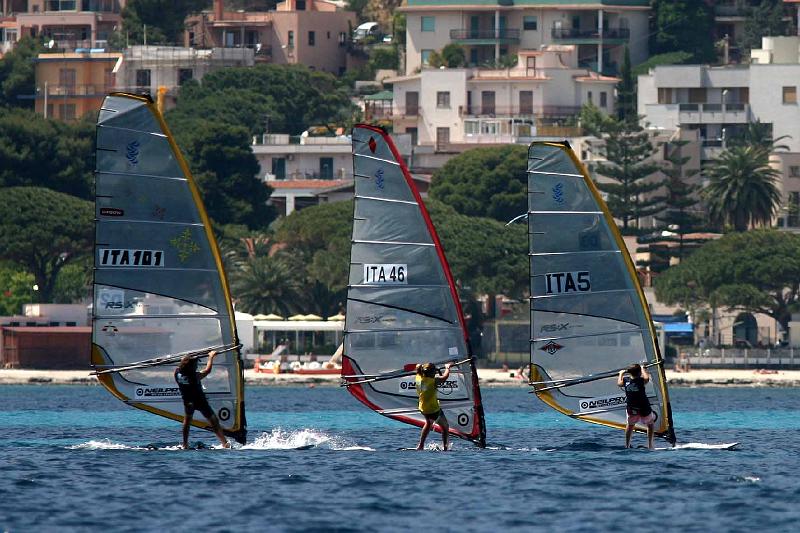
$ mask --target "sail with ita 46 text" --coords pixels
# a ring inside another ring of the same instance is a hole
[[[184,407],[173,375],[174,368],[183,356],[203,357],[214,348],[221,354],[216,358],[213,372],[203,382],[205,393],[226,434],[243,443],[246,435],[242,363],[230,294],[220,255],[197,187],[159,111],[148,96],[115,93],[105,98],[97,123],[96,162],[96,198],[91,363],[100,382],[116,397],[131,406],[175,420],[183,420]],[[192,423],[199,428],[210,429],[204,418],[196,416]]]
[[[449,379],[439,385],[438,394],[440,405],[449,422],[451,434],[485,447],[485,426],[477,375],[457,291],[441,245],[413,179],[390,137],[380,128],[359,124],[352,131],[355,190],[353,226],[342,367],[343,383],[352,395],[378,413],[405,423],[422,426],[425,420],[418,410],[414,370],[417,364],[428,361],[440,366],[448,362],[454,363]]]
[[[536,142],[530,146],[528,164],[528,211],[530,278],[530,342],[531,382],[538,397],[553,409],[576,419],[621,429],[626,427],[626,395],[616,384],[619,371],[637,362],[648,368],[651,378],[646,391],[656,416],[655,434],[674,444],[675,436],[664,368],[648,307],[633,264],[612,216],[588,174],[566,142]]]

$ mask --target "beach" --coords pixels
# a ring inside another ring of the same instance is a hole
[[[779,370],[774,373],[761,373],[757,370],[749,369],[699,369],[686,372],[665,371],[670,386],[701,386],[705,387],[722,386],[763,387],[800,387],[800,370]],[[88,370],[48,370],[2,369],[0,373],[0,384],[77,384],[87,385],[98,384],[96,378],[90,374]],[[252,386],[282,386],[305,385],[338,386],[340,382],[339,374],[297,374],[287,373],[275,374],[254,372],[251,368],[244,371],[246,385]],[[478,368],[480,382],[483,387],[515,387],[528,388],[527,381],[518,379],[513,371],[504,371],[500,369]]]

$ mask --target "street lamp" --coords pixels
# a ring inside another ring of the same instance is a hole
[[[725,123],[726,115],[726,101],[728,93],[728,89],[723,89],[722,94],[722,147],[724,151],[726,148],[726,137],[725,133],[726,133]]]

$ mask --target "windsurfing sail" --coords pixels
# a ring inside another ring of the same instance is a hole
[[[175,420],[183,420],[184,407],[173,373],[182,355],[202,356],[211,348],[220,351],[210,375],[202,381],[206,395],[226,434],[243,443],[246,435],[242,362],[229,289],[218,249],[198,189],[159,111],[148,96],[114,93],[105,98],[97,121],[95,231],[91,363],[100,382],[117,398],[134,407]],[[197,416],[192,423],[199,428],[211,429],[205,418]]]
[[[441,245],[423,202],[407,168],[391,139],[381,128],[357,124],[352,133],[355,188],[354,215],[342,365],[343,383],[358,400],[382,415],[421,427],[425,420],[418,410],[414,371],[416,364],[429,361],[440,366],[447,362],[455,362],[449,378],[438,387],[438,398],[449,423],[451,434],[485,447],[485,426],[477,373],[457,292]]]
[[[672,443],[676,442],[663,364],[649,310],[634,267],[614,220],[585,169],[566,142],[535,142],[530,146],[528,161],[528,217],[530,276],[530,335],[531,384],[539,398],[554,409],[576,419],[622,429],[626,427],[626,396],[616,383],[619,370],[643,361],[652,377],[646,391],[657,417],[655,433]]]

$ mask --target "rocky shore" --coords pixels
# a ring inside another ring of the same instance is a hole
[[[727,369],[700,369],[680,373],[668,370],[667,375],[668,383],[672,386],[697,386],[704,387],[727,386],[758,387],[800,387],[800,370],[785,370],[771,371]],[[74,384],[90,385],[98,383],[95,377],[90,375],[88,371],[72,370],[43,370],[1,369],[0,374],[0,385],[21,384],[57,384],[61,385]],[[338,375],[313,375],[257,373],[249,369],[244,372],[247,385],[280,386],[338,386],[340,380]],[[494,387],[498,386],[528,388],[527,381],[518,379],[512,371],[503,371],[499,369],[478,369],[481,385],[485,387]]]

